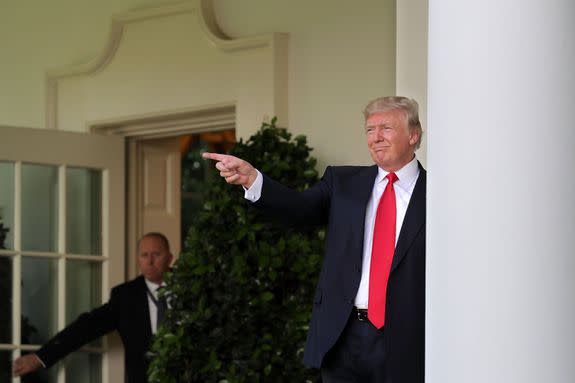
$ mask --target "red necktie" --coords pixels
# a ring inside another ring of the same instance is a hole
[[[396,224],[396,199],[393,184],[398,179],[395,173],[389,173],[387,176],[388,182],[380,200],[377,210],[374,227],[372,253],[370,269],[368,312],[368,318],[373,325],[378,329],[384,326],[385,318],[386,294],[388,280],[395,248]]]

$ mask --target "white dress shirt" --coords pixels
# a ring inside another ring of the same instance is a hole
[[[249,189],[244,188],[245,193],[244,194],[244,198],[249,200],[251,203],[258,201],[261,196],[261,193],[263,185],[263,176],[256,168],[257,176],[254,182]]]
[[[150,319],[152,334],[155,334],[157,330],[157,308],[156,304],[147,293],[148,304]],[[158,290],[161,286],[165,286],[164,284],[160,285],[152,282],[146,279],[145,278],[145,282],[149,291],[153,294],[154,298],[158,301]]]
[[[366,210],[364,236],[364,241],[361,282],[355,300],[355,306],[363,309],[367,309],[368,305],[370,268],[373,239],[373,232],[376,214],[379,201],[388,182],[386,177],[389,172],[378,167],[378,174],[375,181],[371,196],[368,202]],[[396,197],[396,245],[403,222],[412,193],[419,175],[419,171],[418,162],[414,156],[414,159],[395,173],[399,179],[393,184]]]
[[[373,231],[377,209],[379,201],[388,182],[386,177],[389,172],[378,167],[378,173],[373,188],[372,193],[367,205],[365,220],[364,241],[361,282],[355,300],[355,306],[364,309],[368,308],[369,284],[369,280],[373,235]],[[396,221],[396,244],[398,239],[405,215],[417,180],[419,175],[419,169],[417,159],[415,158],[395,173],[399,179],[394,184],[394,188],[396,196],[396,210],[397,214]],[[263,183],[263,177],[258,170],[257,178],[249,189],[245,189],[244,197],[253,203],[260,199]]]

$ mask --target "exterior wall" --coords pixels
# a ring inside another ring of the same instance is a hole
[[[218,29],[210,24],[210,13],[189,2],[130,12],[114,18],[111,39],[104,52],[90,63],[72,66],[48,73],[47,113],[47,128],[88,132],[91,128],[124,125],[141,125],[143,121],[171,121],[182,114],[197,116],[216,109],[232,109],[237,135],[249,136],[259,127],[264,115],[276,115],[281,123],[286,124],[286,97],[287,93],[285,64],[287,53],[287,38],[285,34],[273,34],[233,40],[224,37]],[[195,124],[184,124],[191,129],[198,129]]]
[[[285,118],[279,120],[295,134],[306,134],[320,162],[320,170],[325,164],[371,163],[365,145],[362,110],[367,101],[381,95],[395,94],[396,80],[395,66],[396,48],[395,1],[363,0],[360,8],[354,2],[321,0],[312,2],[301,0],[247,0],[240,2],[229,0],[213,0],[216,19],[223,32],[233,38],[242,38],[275,32],[288,32],[289,38],[287,93],[288,107]],[[0,16],[0,42],[5,49],[0,74],[0,125],[32,127],[45,127],[46,74],[49,70],[88,62],[101,55],[108,43],[112,16],[131,9],[167,4],[167,1],[121,0],[83,7],[69,0],[58,0],[49,4],[39,3],[29,8],[21,4],[8,5]],[[203,103],[185,93],[172,92],[162,88],[154,96],[156,103],[140,104],[146,107],[167,110],[174,105],[193,107]],[[90,103],[114,105],[116,115],[131,115],[139,99],[132,100],[126,93],[117,100],[109,100],[110,94],[93,92],[88,96]],[[111,64],[125,67],[125,75],[112,80],[128,85],[133,73],[129,67],[145,68],[149,60],[158,60],[157,52],[149,52],[150,57],[129,58],[120,48],[121,59]],[[96,109],[86,111],[81,104],[65,111],[73,121],[74,115],[87,114],[90,120],[106,119],[109,115],[99,115]],[[269,107],[262,105],[261,118],[270,114]],[[75,94],[82,94],[84,84],[74,83],[77,88]],[[64,129],[81,130],[87,127],[63,125]],[[251,129],[245,129],[239,136],[251,135]],[[174,66],[181,64],[177,57],[173,57]],[[130,35],[126,34],[121,43],[128,42]],[[252,105],[254,114],[260,105]],[[155,42],[150,34],[150,46]],[[94,76],[107,76],[103,73]]]
[[[50,2],[12,1],[3,2],[0,14],[0,48],[2,52],[2,59],[0,63],[0,125],[44,128],[45,96],[45,76],[47,70],[85,62],[92,59],[102,51],[108,40],[112,15],[134,8],[167,3],[167,0],[122,0],[91,2],[80,2],[72,0],[55,0]]]
[[[214,0],[215,14],[222,31],[234,38],[273,32],[287,32],[290,36],[290,45],[288,65],[288,101],[289,129],[295,134],[306,134],[318,160],[320,172],[326,164],[371,164],[365,141],[362,110],[368,101],[379,96],[395,94],[395,54],[396,46],[395,1],[385,0],[364,0],[357,2],[342,0],[320,0],[316,1],[298,0],[247,0],[239,2],[234,0]]]

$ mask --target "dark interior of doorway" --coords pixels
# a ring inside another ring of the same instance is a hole
[[[195,215],[202,209],[204,201],[204,192],[208,182],[218,175],[212,163],[203,160],[200,154],[206,151],[222,153],[227,153],[236,144],[235,129],[227,129],[229,130],[215,131],[183,136],[180,139],[180,153],[182,153],[181,180],[181,236],[182,240],[181,249],[186,249],[185,243],[187,234],[193,223]]]

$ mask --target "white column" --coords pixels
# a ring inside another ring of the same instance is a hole
[[[427,82],[428,32],[428,0],[401,0],[396,2],[396,95],[414,98],[419,103],[419,117],[424,130],[421,147],[416,154],[423,166],[427,168],[427,156],[426,152],[427,132]]]
[[[429,17],[428,138],[428,219],[426,358],[426,382],[431,383],[571,383],[575,381],[575,2],[571,0],[430,0]]]

